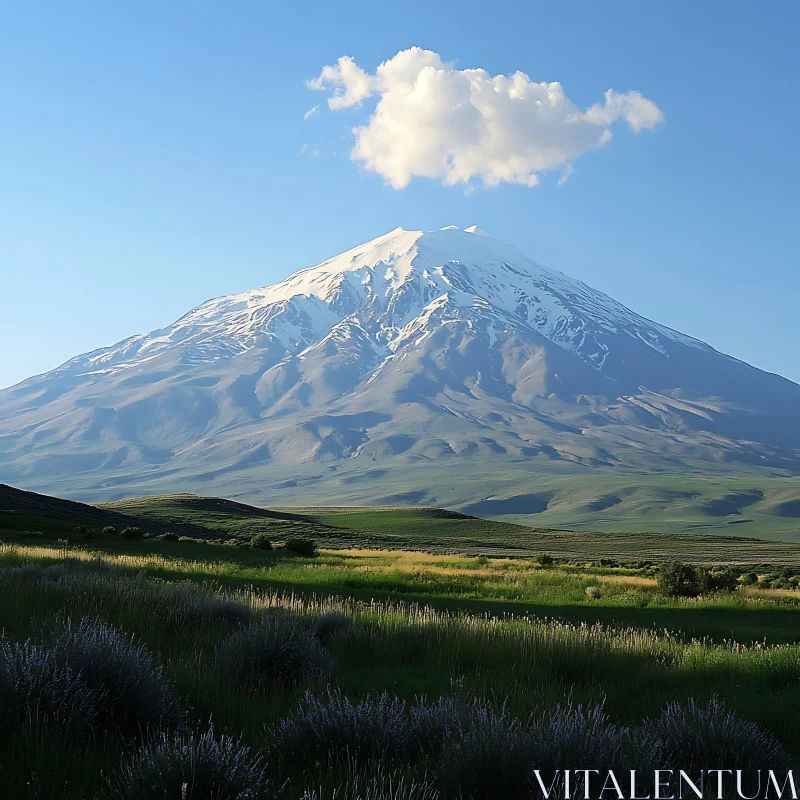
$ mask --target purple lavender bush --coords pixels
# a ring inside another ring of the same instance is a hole
[[[136,736],[165,727],[181,727],[185,719],[178,700],[164,672],[163,666],[156,664],[149,650],[132,635],[102,621],[82,618],[76,626],[68,620],[65,631],[48,644],[55,651],[57,659],[79,677],[90,693],[93,724],[98,732],[115,732],[125,736]]]
[[[60,663],[54,650],[28,641],[21,643],[2,639],[0,643],[0,729],[6,735],[28,720],[54,723],[77,735],[87,735],[93,722],[93,694],[80,675],[71,665]]]
[[[385,692],[377,695],[368,695],[355,704],[338,689],[330,689],[320,699],[308,691],[303,697],[293,715],[281,720],[267,729],[270,749],[281,762],[290,767],[299,766],[345,755],[362,760],[395,758],[406,754],[412,747],[412,730],[406,702]]]
[[[654,739],[658,739],[663,743],[665,761],[677,769],[692,770],[736,767],[743,770],[779,768],[787,765],[787,756],[780,743],[770,734],[754,723],[742,719],[715,695],[704,706],[690,698],[687,703],[670,702],[657,719],[643,723],[643,729]]]
[[[126,800],[225,800],[270,800],[280,794],[266,777],[262,759],[254,754],[238,740],[225,735],[216,738],[211,727],[206,733],[191,735],[179,733],[163,734],[155,740],[141,747],[134,757],[123,766],[110,785],[113,796]]]
[[[244,690],[261,691],[290,688],[311,680],[330,680],[334,677],[336,668],[334,659],[309,630],[298,621],[284,614],[267,614],[262,620],[250,627],[234,633],[221,643],[217,651],[217,665],[221,674]]]

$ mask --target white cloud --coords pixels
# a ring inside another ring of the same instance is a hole
[[[571,163],[567,163],[565,166],[561,176],[560,177],[557,182],[560,187],[565,184],[574,171],[574,168]]]
[[[382,176],[395,189],[403,189],[415,176],[437,179],[448,185],[470,184],[477,180],[490,187],[504,182],[535,186],[541,172],[562,168],[561,184],[571,175],[573,161],[588,151],[605,145],[612,137],[611,126],[621,119],[635,132],[655,129],[664,119],[657,105],[635,91],[624,93],[607,90],[603,101],[581,111],[565,94],[560,82],[535,83],[523,72],[493,76],[481,68],[459,70],[432,51],[413,47],[380,64],[374,74],[365,73],[350,56],[341,57],[334,66],[327,66],[308,85],[311,89],[332,92],[327,105],[335,111],[358,106],[375,94],[379,99],[366,125],[353,128],[356,139],[351,157]]]
[[[319,110],[319,105],[317,105],[305,112],[303,116],[304,120],[307,120],[317,115]]]
[[[339,57],[336,66],[325,66],[318,77],[307,82],[308,87],[314,90],[323,90],[328,86],[334,86],[333,96],[329,98],[328,105],[333,111],[358,105],[373,93],[374,79],[357,66],[353,58],[348,56]]]

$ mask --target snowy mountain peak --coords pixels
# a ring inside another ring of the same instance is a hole
[[[477,235],[493,238],[490,233],[476,225],[472,225],[464,229],[465,232],[470,233]]]
[[[216,480],[225,480],[236,494],[247,481],[254,495],[306,502],[306,488],[335,481],[327,501],[450,503],[447,486],[461,485],[464,460],[484,458],[519,471],[518,492],[530,497],[530,463],[571,462],[587,467],[641,466],[648,470],[682,469],[688,464],[742,462],[782,468],[800,468],[800,387],[719,353],[701,342],[647,320],[599,291],[539,264],[476,226],[422,232],[398,228],[272,285],[209,300],[166,327],[75,358],[55,370],[0,392],[0,483],[35,480],[40,488],[68,485],[105,496],[168,490],[218,492]],[[357,487],[397,483],[408,493]],[[500,491],[514,493],[504,477]]]
[[[256,347],[292,351],[306,348],[323,339],[333,327],[346,318],[355,321],[379,347],[386,347],[416,318],[419,325],[445,325],[448,319],[467,317],[492,323],[492,331],[519,327],[537,333],[562,349],[575,353],[596,369],[603,369],[616,341],[632,340],[665,357],[673,344],[708,350],[709,346],[643,318],[602,293],[557,271],[549,270],[474,225],[464,230],[451,226],[428,232],[398,228],[312,267],[297,272],[277,284],[217,298],[200,305],[169,326],[76,359],[64,366],[71,371],[119,370],[173,349],[184,362],[195,363],[239,355]],[[433,301],[438,312],[432,316],[429,310]]]

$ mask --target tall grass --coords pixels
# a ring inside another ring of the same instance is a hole
[[[759,741],[766,752],[780,740],[792,754],[800,754],[800,719],[787,711],[800,703],[800,645],[745,645],[729,640],[691,639],[664,630],[584,624],[523,615],[471,614],[439,610],[417,603],[261,590],[229,566],[145,556],[95,556],[83,551],[29,547],[0,549],[0,623],[7,648],[45,644],[54,619],[89,619],[98,631],[113,626],[123,642],[140,644],[152,656],[151,672],[161,674],[179,701],[189,729],[204,730],[213,718],[217,746],[247,748],[270,788],[289,781],[287,797],[331,797],[354,785],[366,797],[449,797],[469,783],[479,797],[493,781],[509,780],[507,795],[526,790],[531,752],[547,766],[584,756],[596,745],[603,758],[629,763],[632,746],[648,752],[654,740],[679,742],[681,724],[691,725],[711,752],[740,752]],[[0,743],[0,782],[29,780],[43,756],[73,785],[76,759],[97,775],[119,772],[117,759],[103,749],[109,742],[84,743],[65,738],[55,729],[24,718],[18,723],[27,736]],[[177,751],[216,759],[213,741],[186,738],[172,721],[140,751],[128,734],[114,740],[127,754],[123,769],[151,770],[164,763],[177,775],[183,768]],[[111,789],[100,777],[65,797],[91,797]],[[289,653],[289,679],[272,680],[276,652]],[[256,648],[246,662],[258,669],[237,680],[237,654]],[[328,681],[335,663],[339,690],[320,694],[319,681]],[[357,769],[325,771],[333,760],[358,760]],[[671,759],[684,759],[677,745],[658,752]],[[328,731],[315,746],[311,732]],[[385,764],[395,759],[390,775]]]

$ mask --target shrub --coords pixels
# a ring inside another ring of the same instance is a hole
[[[372,770],[367,774],[357,772],[344,783],[333,790],[333,795],[321,790],[306,790],[299,800],[321,800],[330,797],[334,800],[438,800],[440,794],[434,787],[424,780],[419,782],[409,782],[404,775],[391,774],[380,768],[376,776]]]
[[[738,573],[729,568],[709,570],[706,575],[706,587],[709,591],[728,592],[734,591],[739,586]]]
[[[313,634],[321,643],[326,644],[334,638],[350,636],[356,631],[356,624],[352,617],[341,612],[335,611],[330,611],[323,614],[315,620],[312,630]]]
[[[602,595],[600,587],[595,585],[585,587],[585,593],[587,597],[591,600],[600,599]]]
[[[658,572],[657,579],[659,588],[664,595],[676,597],[695,597],[699,595],[703,587],[701,576],[693,566],[677,561],[662,564]]]
[[[212,729],[200,735],[164,734],[154,742],[142,747],[129,763],[123,766],[112,783],[114,794],[124,800],[180,800],[187,798],[194,800],[251,800],[277,797],[278,793],[265,777],[261,758],[253,755],[240,741],[224,735],[216,738]]]
[[[272,544],[269,538],[265,534],[261,533],[253,536],[250,541],[250,546],[255,549],[266,550],[272,550]]]
[[[328,652],[312,634],[295,619],[281,614],[269,614],[257,624],[247,629],[236,632],[222,642],[217,651],[217,661],[221,674],[244,689],[260,691],[276,687],[292,687],[309,680],[331,678],[335,671],[335,662]]]
[[[138,527],[133,526],[129,526],[122,529],[119,535],[125,538],[133,540],[140,539],[144,538],[144,532]]]
[[[330,690],[321,699],[307,692],[292,716],[281,720],[267,730],[273,752],[284,762],[295,767],[302,767],[329,759],[334,761],[338,758],[349,757],[364,760],[404,757],[411,748],[412,730],[407,705],[404,701],[385,692],[378,695],[368,695],[355,704],[339,690]]]
[[[741,584],[746,586],[750,586],[754,585],[758,583],[758,577],[757,573],[753,572],[747,572],[741,576],[740,580]]]
[[[192,543],[200,541],[193,537],[192,537],[182,535],[178,537],[177,541],[181,543]]]
[[[178,542],[180,540],[180,536],[176,533],[172,532],[167,532],[158,536],[157,538],[162,541]]]
[[[209,594],[190,584],[179,584],[163,587],[165,604],[167,608],[167,625],[178,628],[187,626],[196,627],[210,627],[243,626],[249,624],[252,618],[251,610],[237,601]]]
[[[633,768],[638,768],[644,771],[651,770],[661,759],[661,746],[657,739],[642,732],[618,726],[610,721],[602,705],[568,705],[555,707],[555,709],[531,721],[532,736],[535,742],[533,759],[541,772],[543,779],[549,779],[558,770],[562,770],[570,764],[592,764],[593,768],[624,771]]]
[[[691,770],[718,768],[734,765],[739,769],[764,769],[782,767],[787,759],[777,740],[754,723],[741,719],[715,696],[704,707],[691,698],[685,705],[678,702],[669,703],[656,720],[645,724],[645,730],[654,738],[661,740],[667,761],[676,768]]]
[[[317,546],[314,540],[298,538],[286,540],[284,548],[305,557],[314,557],[317,553]]]
[[[57,660],[80,678],[91,695],[90,706],[93,723],[98,731],[112,731],[133,735],[164,726],[180,726],[184,720],[177,699],[164,673],[163,667],[156,664],[147,648],[119,629],[100,621],[84,618],[76,626],[67,621],[66,630],[47,644],[55,651]]]
[[[54,649],[35,644],[29,641],[21,643],[4,640],[0,644],[0,723],[7,731],[26,721],[30,717],[38,721],[46,720],[62,726],[73,733],[86,735],[91,723],[91,694],[79,675],[70,665],[61,663]]]
[[[533,796],[532,769],[534,765],[534,741],[529,731],[503,709],[498,713],[486,704],[473,704],[468,722],[463,725],[445,751],[441,760],[439,779],[446,796],[462,796],[478,800],[498,798],[526,799]]]
[[[180,725],[183,719],[176,698],[163,673],[163,669],[155,664],[147,649],[114,627],[84,618],[75,627],[68,621],[65,630],[41,644],[4,642],[0,646],[0,705],[4,719],[13,725],[31,713],[37,719],[46,719],[64,727],[71,733],[86,737],[102,732],[117,732],[135,734],[164,725]]]
[[[554,557],[546,553],[542,553],[537,556],[536,561],[541,567],[546,568],[552,566],[555,562]]]
[[[109,525],[110,526],[106,526],[102,529],[102,533],[106,535],[116,535],[117,531],[116,527]]]

